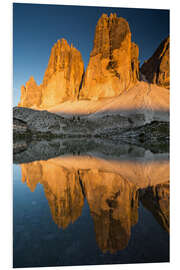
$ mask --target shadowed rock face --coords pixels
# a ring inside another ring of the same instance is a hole
[[[141,200],[144,206],[149,210],[150,210],[159,223],[165,230],[169,232],[169,201],[170,197],[169,190],[169,182],[163,184],[161,184],[151,187],[148,188],[142,191],[140,191],[140,194]]]
[[[145,75],[146,78],[149,82],[157,84],[168,89],[169,89],[170,85],[170,68],[169,63],[170,59],[169,58],[170,42],[170,38],[168,36],[159,46],[153,55],[142,65],[141,69],[141,73]]]
[[[51,212],[52,218],[59,228],[65,229],[70,224],[74,222],[81,216],[82,210],[84,203],[84,197],[87,200],[92,218],[94,222],[94,228],[96,235],[96,240],[99,247],[104,253],[107,252],[114,253],[119,250],[123,250],[127,246],[131,236],[131,229],[138,221],[138,212],[139,196],[144,205],[156,205],[149,210],[156,213],[154,215],[158,221],[160,217],[163,222],[159,222],[162,226],[170,224],[166,220],[169,201],[166,199],[169,191],[169,187],[166,183],[169,176],[168,165],[163,174],[161,167],[161,163],[144,164],[128,163],[128,165],[120,163],[120,170],[116,169],[112,166],[109,168],[103,165],[103,167],[98,166],[98,159],[91,162],[83,157],[84,162],[66,157],[62,158],[51,159],[47,161],[37,161],[26,164],[21,164],[22,174],[22,181],[25,182],[33,193],[38,183],[42,184]],[[140,187],[144,187],[143,181],[150,182],[145,178],[149,178],[150,170],[150,166],[157,176],[155,182],[151,185],[142,189]],[[147,191],[151,191],[152,196],[146,198]],[[164,179],[164,184],[159,184],[160,178]],[[158,207],[156,207],[158,199]],[[142,169],[145,172],[142,174]]]
[[[26,86],[22,86],[21,91],[21,100],[18,106],[24,107],[47,108],[58,104],[68,99],[73,100],[77,99],[84,72],[84,66],[82,58],[80,52],[75,48],[71,45],[70,47],[65,39],[61,39],[53,46],[46,71],[45,72],[43,82],[39,87],[32,76],[26,84]]]
[[[118,18],[115,14],[111,14],[109,18],[106,14],[103,14],[99,20],[97,24],[95,32],[94,45],[93,49],[91,53],[89,62],[83,83],[83,86],[80,92],[80,98],[97,99],[103,97],[110,97],[119,95],[123,90],[126,90],[135,83],[137,82],[138,76],[139,65],[138,56],[139,53],[137,44],[131,43],[131,34],[129,26],[127,21],[123,18]]]

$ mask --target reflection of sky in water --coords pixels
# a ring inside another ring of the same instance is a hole
[[[169,166],[168,162],[155,162],[151,167],[132,163],[111,163],[109,160],[106,164],[92,159],[88,161],[83,156],[84,162],[76,162],[74,158],[58,158],[45,161],[38,161],[20,165],[14,165],[14,266],[44,266],[67,265],[96,264],[119,263],[152,262],[169,261],[169,236],[167,232],[169,197],[168,181]],[[147,188],[148,183],[154,184],[153,188]],[[137,187],[137,179],[143,184]],[[144,177],[148,178],[153,175],[147,182]],[[103,172],[101,165],[105,168]]]

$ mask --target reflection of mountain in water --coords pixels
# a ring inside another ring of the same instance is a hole
[[[96,237],[97,242],[100,248],[104,252],[109,251],[112,253],[118,250],[124,249],[127,245],[130,238],[131,230],[132,226],[137,223],[138,217],[138,201],[137,186],[127,180],[122,176],[116,173],[98,170],[96,171],[91,170],[82,172],[81,176],[82,180],[85,190],[86,197],[90,208],[90,212],[94,222]]]
[[[26,183],[32,192],[35,190],[37,183],[41,183],[44,187],[44,191],[50,207],[53,220],[60,228],[66,228],[69,224],[74,222],[81,214],[84,203],[84,196],[86,199],[90,209],[90,213],[93,218],[97,242],[100,248],[104,252],[109,252],[113,253],[126,247],[131,235],[131,229],[138,221],[138,210],[139,198],[142,202],[144,206],[152,212],[154,216],[163,227],[168,231],[169,207],[169,161],[143,162],[132,162],[124,161],[106,160],[89,156],[65,156],[45,161],[37,161],[20,165],[22,170],[22,181]]]
[[[72,223],[81,215],[81,211],[84,203],[84,197],[82,193],[81,187],[79,183],[79,177],[77,171],[70,171],[63,167],[59,166],[55,163],[51,161],[37,161],[35,162],[21,165],[22,171],[22,181],[25,182],[32,192],[35,190],[37,183],[39,183],[43,185],[46,198],[47,198],[51,211],[53,219],[58,226],[59,227],[66,228],[72,221]]]
[[[154,216],[160,224],[165,230],[169,232],[169,182],[167,182],[165,183],[150,187],[140,192],[141,200],[144,206],[153,213]]]

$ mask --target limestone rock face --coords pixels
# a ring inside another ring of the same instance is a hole
[[[66,100],[76,100],[79,94],[79,90],[81,85],[84,72],[84,66],[82,58],[80,52],[75,48],[71,45],[70,47],[65,39],[61,39],[53,46],[49,60],[47,68],[44,75],[43,82],[39,87],[32,76],[26,84],[26,86],[22,86],[21,91],[21,102],[17,105],[23,107],[36,108],[47,108],[61,103]]]
[[[132,77],[132,82],[136,83],[138,78],[139,78],[139,59],[138,61],[139,53],[139,49],[137,45],[137,43],[136,45],[133,41],[131,44],[131,61]]]
[[[47,107],[55,105],[60,103],[66,100],[73,100],[77,99],[84,71],[84,66],[82,58],[80,52],[75,48],[71,45],[70,47],[65,39],[57,40],[57,42],[52,48],[50,57],[47,69],[46,69],[44,77],[42,86],[43,90],[42,95],[42,100],[41,107]]]
[[[170,85],[170,73],[169,54],[170,40],[168,36],[159,46],[153,55],[142,65],[141,69],[141,73],[145,76],[148,81],[152,83],[157,84],[168,89],[169,89]]]
[[[80,172],[80,174],[84,188],[84,189],[90,210],[90,212],[94,222],[94,228],[96,235],[96,240],[99,247],[103,253],[109,252],[114,253],[119,250],[123,250],[128,244],[131,234],[131,227],[137,223],[138,219],[138,197],[137,186],[128,181],[124,180],[119,174],[97,170],[90,170],[87,172]]]
[[[150,211],[151,211],[153,215],[161,226],[167,231],[169,232],[169,219],[170,211],[169,207],[170,193],[170,187],[169,180],[168,182],[150,187],[145,189],[143,192],[143,196],[140,196],[141,197],[141,201],[144,207],[145,207]],[[141,195],[141,191],[140,190],[140,195]]]
[[[31,76],[29,80],[28,82],[27,80],[25,87],[24,84],[21,88],[21,98],[19,103],[18,106],[23,107],[35,107],[40,105],[41,101],[42,94],[41,87],[36,84],[36,82],[32,76]]]
[[[127,21],[123,18],[118,18],[115,14],[111,14],[109,18],[106,14],[103,14],[99,20],[96,27],[93,49],[91,53],[89,62],[83,83],[83,86],[80,92],[80,98],[98,99],[102,97],[107,97],[118,96],[122,91],[126,90],[134,84],[135,84],[138,78],[139,63],[138,60],[138,46],[134,43],[131,42],[131,34],[129,26]]]
[[[26,184],[33,193],[38,183],[42,184],[44,189],[45,195],[48,201],[49,206],[51,211],[52,218],[59,228],[65,229],[70,224],[75,222],[75,221],[81,214],[84,203],[84,199],[79,181],[79,178],[77,172],[69,170],[57,165],[53,160],[46,161],[37,161],[30,163],[25,164],[21,164],[22,176],[22,182]]]
[[[103,253],[109,252],[113,253],[126,248],[131,237],[131,232],[132,228],[138,221],[138,212],[139,202],[141,201],[144,207],[151,211],[153,215],[163,228],[169,231],[169,162],[133,162],[106,160],[89,156],[74,156],[66,155],[57,158],[32,162],[21,164],[22,180],[33,193],[38,183],[42,184],[51,212],[52,218],[59,228],[66,229],[71,224],[75,222],[81,215],[85,200],[87,201],[92,219],[94,223],[94,228],[97,244]]]

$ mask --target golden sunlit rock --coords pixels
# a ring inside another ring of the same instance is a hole
[[[109,18],[106,14],[103,14],[99,20],[96,27],[93,49],[91,53],[89,63],[85,75],[82,88],[80,92],[80,98],[98,99],[102,97],[110,97],[117,96],[125,90],[129,89],[131,87],[137,82],[139,75],[139,64],[138,57],[139,53],[138,46],[134,43],[131,42],[131,33],[128,22],[122,17],[118,18],[116,14],[111,14]]]
[[[47,68],[44,75],[43,83],[38,87],[33,77],[27,82],[25,87],[22,85],[21,92],[21,100],[19,106],[23,107],[36,108],[47,108],[61,103],[66,100],[76,100],[78,96],[81,83],[84,72],[84,66],[82,58],[80,52],[75,48],[71,45],[70,47],[65,38],[57,41],[54,45],[52,49]]]
[[[23,107],[39,107],[41,103],[42,94],[42,90],[40,85],[39,87],[36,83],[36,82],[32,76],[31,76],[29,80],[28,82],[27,80],[25,87],[24,84],[21,88],[21,98],[19,103],[18,106]]]
[[[122,17],[118,18],[116,14],[112,14],[108,17],[105,13],[100,18],[96,25],[93,49],[91,53],[86,72],[84,70],[84,66],[81,54],[77,49],[69,45],[65,39],[58,40],[52,48],[47,68],[45,72],[42,84],[38,86],[33,77],[21,88],[21,99],[18,106],[40,109],[48,109],[56,113],[77,113],[88,114],[103,108],[107,103],[111,104],[117,103],[119,109],[129,109],[150,108],[160,110],[169,109],[169,95],[165,88],[169,88],[170,75],[169,70],[169,37],[162,42],[151,58],[142,65],[141,72],[147,81],[155,85],[144,82],[139,82],[140,73],[139,72],[139,50],[138,45],[131,41],[131,33],[128,22]],[[118,99],[113,101],[104,98],[114,98]],[[137,92],[143,92],[142,94],[137,94]],[[155,94],[155,99],[151,97]],[[162,103],[165,103],[162,108]],[[156,108],[153,106],[157,104]]]
[[[37,161],[30,163],[20,165],[22,169],[22,181],[27,184],[31,191],[34,191],[37,183],[42,184],[51,212],[52,218],[59,228],[67,228],[69,224],[73,223],[81,216],[85,198],[86,198],[94,224],[94,228],[96,236],[96,240],[99,247],[104,253],[107,252],[114,253],[125,248],[127,246],[131,236],[131,229],[138,221],[138,213],[139,197],[145,206],[150,210],[161,225],[168,231],[169,225],[168,205],[169,203],[169,186],[165,184],[169,181],[169,161],[159,162],[131,162],[106,160],[85,156],[81,157],[71,156],[65,156],[44,161]]]
[[[45,194],[49,204],[53,220],[57,224],[59,228],[65,229],[69,224],[74,222],[81,214],[82,208],[84,204],[84,196],[83,196],[79,180],[78,173],[73,170],[70,171],[63,167],[58,165],[52,161],[37,161],[21,165],[22,173],[22,181],[27,184],[31,191],[34,191],[37,184],[39,183],[43,185]]]
[[[53,106],[62,102],[66,100],[76,100],[78,96],[81,82],[84,71],[84,66],[81,54],[77,49],[69,45],[65,39],[57,40],[57,42],[52,48],[48,66],[45,72],[42,87],[43,87],[41,108]]]
[[[80,173],[85,192],[86,198],[88,202],[90,208],[90,212],[94,222],[94,227],[96,235],[96,240],[99,247],[104,253],[108,251],[111,253],[114,253],[125,248],[127,245],[130,238],[131,232],[131,227],[137,223],[138,219],[138,188],[132,183],[127,180],[124,180],[124,177],[118,174],[99,170],[99,171],[90,170],[85,172]]]

